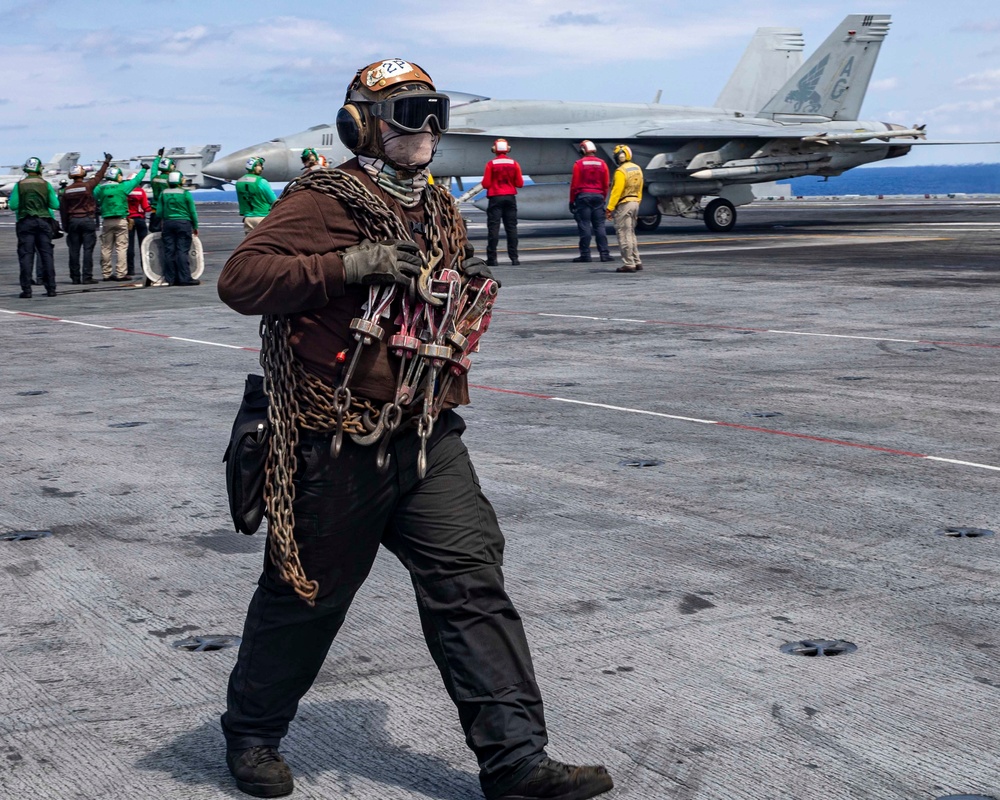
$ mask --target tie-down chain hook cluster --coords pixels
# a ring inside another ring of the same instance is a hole
[[[456,269],[443,268],[431,274],[426,286],[429,303],[420,291],[403,292],[395,322],[396,332],[386,341],[390,355],[398,360],[396,385],[393,399],[383,405],[376,423],[368,413],[362,421],[366,430],[363,434],[350,433],[356,443],[366,446],[381,441],[376,460],[378,468],[385,469],[389,463],[388,443],[409,410],[413,414],[419,401],[418,435],[420,439],[418,474],[423,478],[427,464],[427,443],[455,378],[465,375],[471,367],[470,354],[478,350],[479,340],[488,327],[499,287],[496,281],[483,277],[464,278]],[[338,428],[331,446],[334,457],[339,453],[342,439],[341,417],[350,405],[351,395],[348,387],[361,351],[367,345],[385,340],[386,332],[380,321],[388,317],[390,305],[398,295],[395,286],[372,288],[362,317],[353,320],[350,327],[358,344],[336,391]]]

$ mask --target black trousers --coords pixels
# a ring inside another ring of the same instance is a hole
[[[71,280],[76,281],[93,278],[93,255],[97,239],[97,224],[94,216],[84,218],[69,218],[67,225],[67,244],[69,252],[69,269]]]
[[[603,195],[595,194],[581,194],[576,197],[574,215],[577,223],[579,236],[579,248],[582,256],[589,256],[592,235],[595,240],[600,256],[609,256],[609,252],[606,231],[606,215]]]
[[[181,283],[191,280],[189,256],[193,236],[192,232],[193,228],[192,223],[188,220],[165,219],[162,224],[163,266],[162,279],[170,284]]]
[[[500,226],[502,221],[506,239],[508,256],[513,261],[518,260],[517,206],[515,194],[500,196],[490,197],[488,201],[487,220],[488,241],[487,246],[487,260],[491,263],[496,263]]]
[[[145,217],[129,217],[130,224],[128,237],[127,260],[127,274],[131,275],[135,274],[135,261],[137,254],[141,260],[141,246],[143,241],[148,234],[147,223]],[[142,271],[140,262],[140,272]]]
[[[346,438],[339,458],[329,456],[329,437],[305,438],[300,446],[295,501],[295,535],[305,574],[320,583],[316,606],[310,609],[279,577],[268,559],[249,608],[237,663],[231,676],[222,727],[230,750],[279,743],[319,671],[355,595],[369,573],[381,544],[391,551],[410,572],[425,640],[454,704],[468,744],[479,760],[481,785],[488,798],[504,792],[538,765],[547,742],[542,703],[520,617],[504,590],[502,564],[504,541],[494,511],[483,493],[461,436],[465,424],[455,412],[446,410],[438,421],[430,444],[426,477],[416,477],[417,436],[410,428],[390,445],[391,461],[385,473],[375,470],[376,446],[362,447]]]
[[[56,286],[54,270],[54,249],[52,241],[53,229],[49,219],[30,216],[15,223],[19,268],[19,279],[22,291],[31,293],[33,272],[36,253],[39,261],[41,281],[47,290],[55,291]]]

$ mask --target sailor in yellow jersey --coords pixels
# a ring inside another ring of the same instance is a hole
[[[633,272],[643,269],[638,250],[635,232],[639,206],[642,200],[643,180],[642,169],[632,161],[632,151],[628,145],[617,145],[613,152],[618,166],[615,172],[606,213],[608,219],[614,221],[623,264],[616,272]]]

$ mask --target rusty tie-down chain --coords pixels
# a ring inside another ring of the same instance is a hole
[[[294,369],[288,342],[289,324],[286,316],[264,315],[261,320],[260,331],[262,342],[260,361],[264,374],[264,387],[269,400],[268,415],[271,431],[265,475],[264,498],[268,521],[269,557],[279,572],[280,577],[292,586],[295,592],[310,605],[314,605],[319,588],[318,583],[307,578],[300,561],[297,544],[294,539],[294,486],[292,480],[297,468],[296,449],[299,435],[296,423],[299,415],[294,389],[295,384]]]
[[[368,400],[353,400],[347,387],[348,374],[338,387],[331,387],[308,373],[295,358],[289,341],[290,325],[286,316],[264,315],[260,327],[262,345],[260,361],[265,375],[265,391],[269,399],[268,416],[272,432],[266,469],[264,494],[268,520],[269,556],[281,576],[308,605],[314,605],[319,583],[306,577],[294,537],[294,504],[299,428],[320,432],[332,432],[337,441],[345,431],[355,439],[378,440],[370,435],[381,427],[383,442],[379,452],[379,466],[387,464],[386,443],[403,416],[398,397],[380,412]],[[340,170],[314,170],[288,184],[281,198],[307,188],[332,196],[341,203],[362,236],[374,242],[390,240],[413,241],[402,219],[356,178]],[[456,265],[464,254],[465,225],[450,194],[442,187],[429,187],[425,194],[425,237],[428,252],[415,288],[425,303],[436,304],[430,293],[431,274],[444,255],[443,242]],[[354,362],[366,342],[358,335]]]

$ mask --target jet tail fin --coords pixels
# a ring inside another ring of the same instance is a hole
[[[65,153],[58,153],[53,156],[43,169],[46,174],[50,172],[66,173],[76,165],[80,156],[80,152],[69,152]]]
[[[222,149],[220,145],[213,144],[209,145],[168,147],[164,154],[174,160],[177,168],[184,176],[185,186],[197,189],[219,188],[226,182],[217,178],[204,174],[203,169],[214,161],[216,154]],[[152,161],[154,156],[138,156],[134,160]]]
[[[786,83],[801,66],[804,41],[801,30],[789,28],[762,27],[758,29],[715,104],[717,108],[737,110],[755,113],[767,103]]]
[[[824,117],[833,120],[857,120],[866,91],[883,41],[889,31],[890,15],[849,15],[791,78],[758,113],[759,117],[792,116]]]

